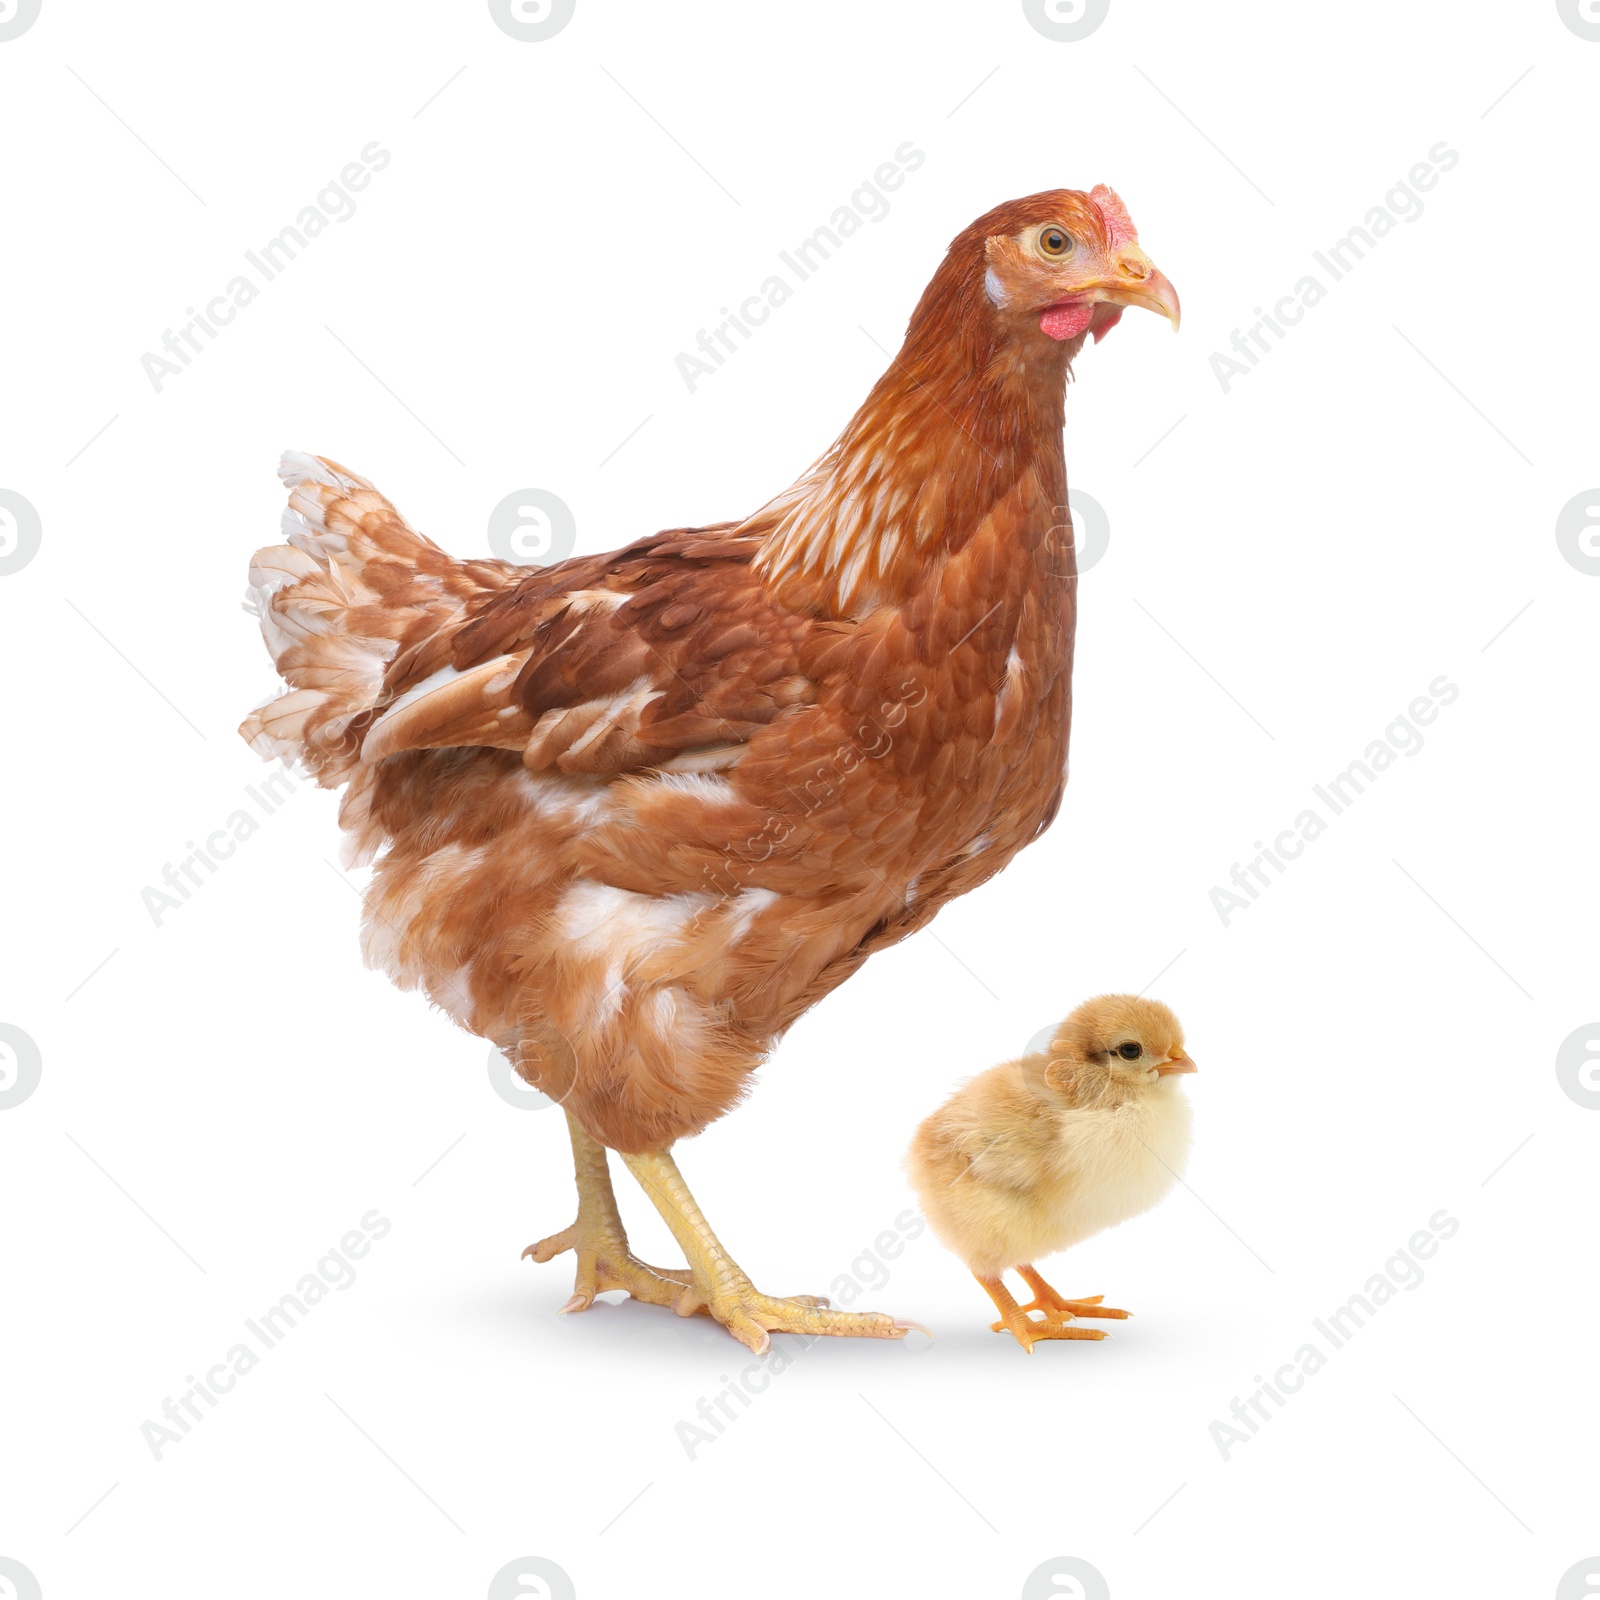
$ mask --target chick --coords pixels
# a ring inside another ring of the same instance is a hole
[[[1104,1332],[1079,1326],[1078,1318],[1126,1318],[1130,1313],[1102,1305],[1103,1296],[1065,1299],[1036,1272],[1032,1263],[1154,1206],[1177,1181],[1190,1146],[1191,1107],[1177,1079],[1198,1069],[1184,1049],[1181,1025],[1168,1006],[1134,995],[1105,995],[1084,1002],[1059,1026],[1047,1050],[993,1067],[968,1082],[918,1127],[905,1164],[927,1220],[942,1243],[965,1261],[1001,1313],[993,1329],[1008,1329],[1028,1353],[1039,1339],[1101,1339]],[[1028,1284],[1035,1298],[1019,1307],[1001,1279],[1013,1267]]]

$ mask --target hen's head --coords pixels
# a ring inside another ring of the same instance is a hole
[[[1161,313],[1177,328],[1181,311],[1176,291],[1141,246],[1129,214],[1114,190],[1098,185],[1092,191],[1055,190],[1004,203],[978,219],[953,241],[946,259],[918,310],[935,318],[954,316],[976,334],[981,327],[989,343],[1042,350],[1068,344],[1074,354],[1087,333],[1097,342],[1118,322],[1125,307],[1137,306]]]
[[[1085,193],[1067,190],[1046,192],[996,209],[977,225],[992,229],[984,233],[984,291],[997,319],[1018,339],[1041,336],[1062,343],[1090,332],[1097,343],[1118,321],[1125,306],[1141,306],[1167,316],[1176,330],[1181,313],[1176,291],[1139,244],[1136,230],[1118,195],[1103,185]]]

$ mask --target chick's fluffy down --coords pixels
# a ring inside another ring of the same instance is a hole
[[[1186,1161],[1191,1135],[1191,1104],[1174,1079],[1164,1079],[1141,1095],[1121,1095],[1102,1069],[1063,1073],[1060,1060],[1036,1053],[980,1073],[919,1126],[905,1164],[927,1220],[941,1241],[982,1277],[1047,1257],[1154,1206],[1171,1188]]]

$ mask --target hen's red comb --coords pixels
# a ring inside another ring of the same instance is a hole
[[[1137,231],[1120,197],[1106,185],[1096,185],[1088,196],[1100,212],[1104,220],[1112,249],[1137,242]]]

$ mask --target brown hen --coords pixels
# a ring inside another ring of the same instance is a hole
[[[706,1309],[753,1350],[767,1349],[769,1330],[900,1337],[905,1323],[759,1293],[706,1225],[668,1150],[733,1107],[783,1030],[873,954],[923,926],[947,900],[984,882],[1051,823],[1065,782],[1076,583],[1062,447],[1064,385],[1078,350],[1136,304],[1178,319],[1177,295],[1145,255],[1115,194],[1051,191],[999,206],[958,235],[913,313],[903,347],[838,440],[797,482],[744,521],[665,533],[542,569],[452,558],[412,529],[370,484],[322,457],[285,456],[287,544],[258,552],[251,570],[267,644],[290,692],[253,712],[240,731],[263,756],[300,760],[325,787],[342,787],[347,859],[375,862],[364,924],[365,958],[497,1046],[568,1114],[580,1198],[576,1222],[528,1251],[538,1260],[577,1251],[576,1310],[613,1287],[685,1313]],[[619,1151],[688,1256],[687,1270],[655,1270],[631,1256],[611,1188],[605,1148]]]

